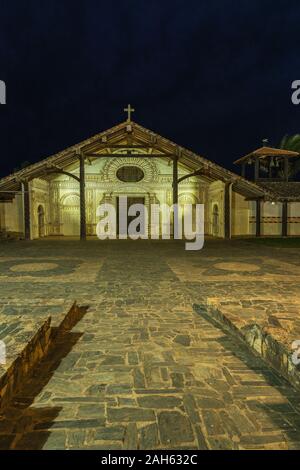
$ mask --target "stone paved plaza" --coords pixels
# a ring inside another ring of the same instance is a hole
[[[99,241],[45,240],[29,242],[5,242],[0,245],[1,319],[11,338],[21,336],[26,322],[26,332],[43,318],[51,315],[54,321],[67,311],[74,300],[90,307],[72,331],[59,340],[0,420],[0,448],[24,449],[300,449],[300,406],[299,393],[273,371],[238,339],[209,316],[205,309],[194,311],[193,304],[204,305],[210,297],[222,301],[268,299],[279,303],[287,301],[297,304],[300,275],[300,254],[296,248],[274,248],[248,241],[228,241],[208,240],[201,252],[186,252],[181,241]]]

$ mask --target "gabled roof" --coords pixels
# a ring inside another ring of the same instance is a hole
[[[78,162],[78,155],[82,153],[87,155],[91,158],[96,155],[102,155],[108,157],[115,157],[111,149],[119,148],[126,146],[132,149],[136,147],[143,148],[150,158],[156,158],[158,155],[162,157],[166,156],[177,155],[180,163],[181,163],[193,171],[201,169],[201,177],[210,181],[217,180],[232,182],[234,190],[239,193],[250,199],[262,198],[266,198],[270,200],[274,200],[274,194],[252,182],[189,150],[132,121],[125,121],[105,131],[101,132],[70,147],[53,155],[1,179],[0,182],[0,191],[14,191],[19,190],[21,181],[37,178],[48,178],[48,170],[54,167],[62,169],[68,169],[73,164]]]
[[[260,148],[239,159],[234,162],[236,164],[240,164],[244,162],[249,160],[251,158],[258,158],[282,156],[283,157],[299,157],[299,153],[294,151],[284,150],[286,149],[280,149],[264,146]]]

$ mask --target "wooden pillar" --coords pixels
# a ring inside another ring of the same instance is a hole
[[[272,164],[273,160],[271,159],[269,159],[268,166],[268,171],[270,180],[272,177],[273,172],[272,171]]]
[[[232,183],[228,182],[225,183],[224,194],[224,237],[227,239],[231,239],[231,191]]]
[[[173,190],[173,206],[178,203],[178,156],[174,154],[173,161],[173,182],[172,186]],[[173,214],[173,235],[175,239],[175,237],[177,233],[178,213],[178,211],[174,211]]]
[[[31,228],[30,207],[30,198],[29,185],[29,181],[24,181],[23,183],[23,187],[24,207],[24,234],[25,240],[30,240],[31,238]]]
[[[289,179],[289,161],[288,157],[285,157],[284,160],[284,179],[287,183]]]
[[[255,172],[254,179],[256,182],[259,178],[260,174],[260,163],[259,158],[256,158],[255,163]]]
[[[282,205],[282,237],[287,237],[288,235],[288,204],[287,202],[283,202]]]
[[[256,201],[256,237],[260,237],[261,235],[261,200],[259,199],[257,200]]]
[[[86,216],[85,197],[85,161],[84,156],[82,153],[79,157],[80,161],[80,240],[86,240]]]
[[[246,164],[244,161],[242,164],[241,172],[241,176],[245,178],[246,176]]]
[[[178,202],[178,158],[179,157],[175,156],[173,158],[173,204],[177,204]]]

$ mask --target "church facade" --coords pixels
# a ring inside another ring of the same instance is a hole
[[[0,229],[2,233],[13,233],[29,239],[48,237],[79,237],[83,239],[96,235],[97,217],[97,207],[104,202],[117,206],[120,196],[127,196],[129,205],[138,202],[143,203],[150,210],[150,204],[179,204],[183,210],[186,205],[204,204],[205,216],[205,234],[212,237],[229,238],[241,236],[300,236],[300,183],[293,183],[287,179],[276,181],[256,177],[253,182],[244,175],[238,175],[170,141],[132,121],[129,115],[128,120],[114,127],[0,180]],[[267,149],[257,158],[262,169],[271,158],[285,162],[287,158],[296,157],[292,152],[287,155],[276,149]],[[256,159],[254,151],[243,163],[252,164]],[[161,235],[165,232],[162,224],[160,228]]]

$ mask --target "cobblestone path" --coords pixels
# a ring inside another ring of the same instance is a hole
[[[193,264],[200,266],[199,255],[189,256],[190,269],[183,269],[187,254],[172,243],[162,249],[160,245],[142,244],[107,245],[105,250],[87,254],[88,248],[73,248],[73,258],[80,257],[83,263],[89,263],[95,275],[93,281],[78,271],[76,280],[55,283],[52,272],[47,284],[38,279],[30,285],[27,296],[41,303],[42,296],[51,295],[52,303],[62,298],[75,300],[90,307],[83,319],[64,337],[14,402],[0,422],[0,447],[23,449],[175,449],[300,449],[300,395],[275,374],[236,339],[207,316],[205,312],[198,314],[192,308],[193,302],[199,303],[219,287],[219,292],[230,291],[230,295],[249,289],[249,282],[221,280],[213,283],[197,282],[193,272]],[[66,250],[43,253],[43,245],[38,256],[57,257],[66,256]],[[9,292],[19,283],[19,288],[25,289],[22,281],[14,278],[6,283]],[[274,281],[264,285],[263,280],[255,289],[272,290]],[[28,261],[32,254],[29,248],[22,256]],[[6,309],[13,308],[6,293]],[[233,250],[232,256],[238,258],[242,252]],[[66,272],[65,281],[74,274]],[[188,282],[189,270],[193,280]],[[208,263],[204,255],[203,264]]]

